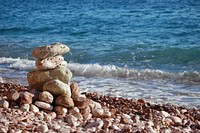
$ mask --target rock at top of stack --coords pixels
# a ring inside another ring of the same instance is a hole
[[[70,51],[69,47],[61,43],[57,42],[56,43],[48,45],[49,46],[43,46],[35,48],[32,53],[32,56],[39,59],[44,59],[50,57],[56,56],[57,55],[61,55],[66,53]]]
[[[69,84],[72,75],[71,71],[67,68],[67,63],[62,55],[63,54],[67,53],[70,50],[68,46],[65,45],[58,42],[56,42],[56,43],[45,46],[38,47],[33,50],[32,55],[33,57],[37,58],[36,63],[35,61],[36,69],[36,70],[31,71],[27,74],[27,78],[30,88],[31,89],[35,89],[41,91],[42,91],[43,86],[46,82],[57,79],[64,83]]]

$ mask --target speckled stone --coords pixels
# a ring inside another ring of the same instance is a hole
[[[45,46],[41,46],[34,49],[32,53],[32,56],[36,58],[43,59],[53,56],[57,55],[61,55],[66,53],[70,51],[69,47],[61,43],[57,42],[56,43]]]
[[[42,70],[53,69],[57,67],[67,67],[67,63],[68,62],[64,61],[64,57],[61,55],[56,55],[58,56],[48,57],[50,58],[40,59],[36,60],[36,69],[38,70]]]

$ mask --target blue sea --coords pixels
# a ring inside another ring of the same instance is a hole
[[[63,56],[68,63],[68,67],[73,73],[72,81],[77,82],[82,91],[94,91],[102,94],[134,99],[143,98],[153,103],[171,103],[191,108],[195,107],[200,108],[200,0],[93,0],[11,0],[0,0],[0,82],[11,82],[19,84],[28,85],[26,78],[28,71],[35,69],[35,60],[31,54],[35,47],[51,44],[55,42],[60,42],[70,47],[71,51]]]

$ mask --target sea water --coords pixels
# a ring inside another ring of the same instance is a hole
[[[19,84],[28,85],[26,78],[28,71],[35,69],[35,60],[31,55],[32,50],[36,47],[58,42],[64,43],[69,46],[71,50],[68,54],[64,55],[66,61],[68,61],[68,68],[73,72],[73,76],[72,80],[78,83],[82,91],[93,91],[108,95],[135,99],[144,98],[152,102],[159,103],[171,103],[189,107],[195,107],[200,108],[200,1],[196,0],[97,0],[93,1],[89,0],[42,0],[38,1],[34,0],[0,0],[0,81],[5,82],[11,82]]]

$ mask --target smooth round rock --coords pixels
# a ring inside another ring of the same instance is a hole
[[[39,101],[35,101],[35,105],[40,108],[48,110],[53,110],[53,106],[47,103]]]
[[[96,108],[92,109],[92,115],[96,117],[102,117],[104,113],[104,110],[101,108]]]
[[[20,105],[20,110],[29,112],[30,106],[29,104],[24,104]]]
[[[74,107],[74,103],[72,98],[67,95],[61,95],[57,97],[55,101],[55,104],[58,105],[63,106],[67,108],[71,108]]]
[[[53,98],[54,98],[52,94],[51,93],[47,91],[44,91],[40,93],[39,96],[39,100],[50,104],[53,102]]]
[[[6,109],[9,107],[9,102],[3,99],[1,100],[0,101],[0,107],[2,107]]]
[[[180,118],[176,116],[170,116],[167,118],[169,118],[173,121],[175,125],[181,125],[182,121],[181,118]]]
[[[39,112],[39,108],[36,106],[32,104],[30,104],[30,112],[31,110],[34,114],[35,113]]]
[[[55,79],[56,80],[52,80],[50,81],[45,83],[43,87],[43,90],[46,91],[50,92],[51,94],[55,96],[60,96],[58,95],[64,94],[68,96],[69,97],[71,97],[71,91],[69,85],[64,83],[59,80]]]
[[[67,84],[69,83],[72,76],[72,72],[66,67],[62,67],[53,69],[47,70],[42,70],[44,71],[35,70],[31,71],[27,74],[27,78],[29,85],[30,90],[35,89],[39,91],[42,91],[43,87],[44,84],[49,81],[55,79],[57,79]]]
[[[36,58],[43,59],[57,55],[61,55],[66,53],[70,51],[69,47],[61,43],[57,42],[56,43],[45,46],[38,47],[33,50],[32,55],[32,56]]]
[[[37,131],[40,133],[44,133],[48,132],[48,128],[47,125],[40,125],[39,127],[38,125]]]

